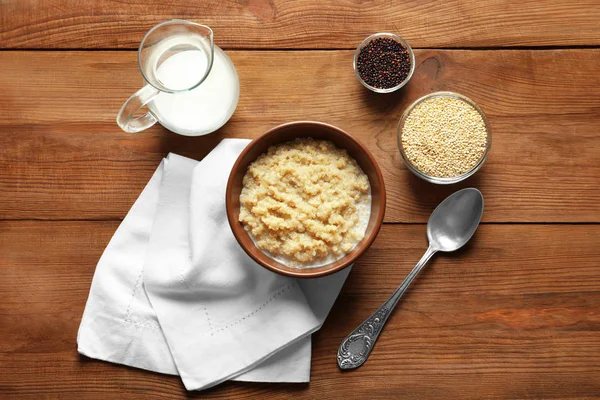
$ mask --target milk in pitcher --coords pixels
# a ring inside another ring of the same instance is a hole
[[[185,92],[169,93],[160,93],[149,105],[150,110],[161,123],[168,129],[183,135],[192,136],[198,136],[215,131],[227,122],[235,110],[239,97],[239,81],[237,73],[230,59],[218,46],[214,45],[213,63],[212,68],[208,65],[209,59],[205,51],[193,48],[193,43],[183,37],[173,37],[172,41],[180,46],[184,43],[190,44],[190,49],[185,51],[177,52],[165,59],[165,54],[170,51],[169,43],[165,43],[154,51],[153,57],[157,59],[152,61],[156,66],[155,76],[167,88],[176,91],[188,88],[196,83],[200,70],[202,75],[210,68],[210,72],[204,81],[198,86]]]

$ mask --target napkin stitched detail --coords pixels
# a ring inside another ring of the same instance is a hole
[[[256,309],[235,321],[213,331],[211,327],[210,335],[212,336],[216,333],[222,332],[236,325],[245,320],[250,318],[265,308],[275,299],[280,296],[287,291],[297,286],[296,281],[287,285],[274,294],[267,300]],[[207,336],[205,334],[201,336]]]
[[[143,270],[141,270],[133,286],[132,293],[128,305],[125,316],[125,322],[129,324],[130,323],[131,323],[135,324],[131,318],[131,307],[133,303],[137,289],[143,274]]]
[[[142,286],[141,280],[143,273],[142,269],[133,286],[131,297],[125,314],[124,322],[128,325],[132,325],[141,328],[147,328],[153,330],[159,330],[160,326],[152,321],[144,322],[146,323],[138,322],[133,320],[131,314],[131,309],[138,289]]]
[[[157,325],[150,322],[143,323],[139,322],[135,322],[131,321],[127,324],[132,325],[141,328],[147,328],[153,330],[158,330],[161,328]]]
[[[213,334],[213,327],[211,323],[211,319],[210,318],[206,307],[204,307],[204,310],[208,324],[210,333],[211,333],[211,337]]]

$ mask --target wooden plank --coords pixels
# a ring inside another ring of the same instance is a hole
[[[340,373],[333,356],[342,338],[382,303],[419,259],[427,246],[423,225],[385,225],[374,245],[355,266],[325,326],[313,339],[312,381],[307,385],[257,384],[226,383],[199,395],[225,399],[382,398],[398,397],[414,399],[440,398],[467,399],[542,398],[546,399],[595,398],[600,392],[600,313],[600,225],[482,225],[470,245],[456,254],[438,254],[413,286],[390,319],[368,363],[354,372]],[[169,399],[182,398],[185,393],[179,379],[79,357],[74,342],[95,265],[118,223],[113,221],[80,222],[0,221],[0,382],[0,398],[74,397],[79,399],[132,398]]]
[[[156,23],[172,18],[183,18],[207,24],[214,29],[217,43],[227,48],[355,48],[366,36],[379,31],[390,31],[403,35],[415,48],[434,47],[557,46],[600,44],[600,3],[593,0],[566,1],[506,0],[497,1],[451,0],[442,2],[434,0],[389,0],[326,2],[315,0],[259,0],[237,1],[207,0],[192,2],[183,0],[131,2],[115,0],[46,0],[42,1],[0,1],[0,47],[8,48],[136,48],[145,32]]]
[[[600,49],[539,51],[417,51],[418,70],[406,89],[391,95],[378,95],[365,90],[352,75],[352,51],[230,51],[241,78],[241,99],[233,119],[220,131],[201,138],[185,138],[157,126],[137,135],[122,133],[113,120],[123,101],[141,84],[133,52],[0,52],[0,84],[3,90],[0,102],[0,219],[120,219],[126,214],[162,158],[170,151],[201,160],[223,137],[255,137],[275,125],[295,120],[314,119],[337,125],[359,138],[374,154],[384,173],[388,193],[387,222],[425,222],[435,205],[458,187],[477,186],[486,196],[485,222],[600,222],[600,137],[597,124],[600,116]],[[456,90],[479,102],[491,120],[494,144],[486,166],[472,178],[457,186],[439,187],[418,180],[403,165],[396,144],[396,124],[407,105],[421,95],[437,90]]]

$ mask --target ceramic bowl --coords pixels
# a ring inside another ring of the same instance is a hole
[[[368,249],[375,239],[382,225],[385,210],[386,198],[384,183],[381,171],[374,158],[364,145],[343,130],[328,124],[309,121],[301,121],[289,123],[275,127],[253,141],[242,151],[234,165],[230,174],[226,190],[226,208],[228,220],[235,237],[245,252],[259,264],[270,270],[283,275],[299,278],[314,278],[328,275],[341,270],[352,264]],[[341,258],[328,264],[317,267],[296,268],[285,265],[277,261],[257,247],[239,220],[240,200],[243,179],[250,164],[266,151],[270,146],[304,137],[332,141],[337,147],[345,149],[358,163],[369,179],[371,188],[371,213],[364,238],[357,244],[355,248]]]

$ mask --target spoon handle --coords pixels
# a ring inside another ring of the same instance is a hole
[[[382,306],[349,335],[343,340],[339,348],[337,356],[338,366],[342,369],[352,369],[357,368],[365,362],[370,354],[374,345],[388,318],[400,299],[414,279],[437,250],[435,250],[430,246],[417,264],[391,296]]]

